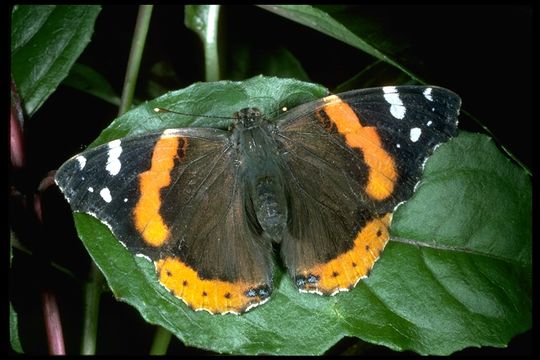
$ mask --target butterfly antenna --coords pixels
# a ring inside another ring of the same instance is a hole
[[[157,107],[152,110],[157,113],[172,113],[185,116],[196,117],[200,117],[218,119],[229,119],[234,120],[234,117],[230,116],[223,116],[209,115],[191,114],[179,112],[162,108]]]

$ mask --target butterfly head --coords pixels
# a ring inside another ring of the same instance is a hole
[[[239,129],[250,129],[259,126],[263,118],[262,113],[258,108],[244,108],[234,113],[235,127]]]

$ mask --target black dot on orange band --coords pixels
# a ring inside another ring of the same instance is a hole
[[[226,299],[230,299],[231,297],[231,293],[227,292],[229,293],[224,294],[224,296]]]
[[[187,286],[188,284],[187,280],[184,280],[182,283],[183,286]]]
[[[204,290],[202,293],[203,298],[204,297],[208,295],[207,294]]]
[[[354,262],[351,263],[353,264],[351,264],[353,268],[357,266],[358,265]]]
[[[376,234],[377,237],[380,237],[382,234],[381,228],[380,230],[379,228]]]
[[[170,277],[172,276],[172,272],[168,270],[166,270],[166,274],[169,278]]]
[[[365,250],[367,251],[371,250],[370,249],[369,245],[365,245]]]
[[[336,277],[340,274],[338,272],[334,271],[332,274],[333,277]]]

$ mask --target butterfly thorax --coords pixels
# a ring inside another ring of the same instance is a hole
[[[256,227],[266,236],[277,242],[281,240],[287,217],[287,206],[284,183],[279,164],[279,150],[271,135],[273,125],[264,120],[259,110],[255,108],[245,108],[235,114],[236,120],[232,138],[238,149],[240,172],[244,181],[244,189],[247,193],[245,206],[254,210],[256,217]]]

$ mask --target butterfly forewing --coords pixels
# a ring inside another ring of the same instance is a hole
[[[91,214],[109,227],[113,233],[132,253],[145,255],[155,263],[160,282],[173,293],[195,309],[203,309],[213,313],[239,313],[266,300],[271,292],[272,269],[270,247],[254,232],[250,231],[244,204],[245,200],[235,162],[237,155],[230,143],[228,133],[213,129],[179,129],[116,140],[89,150],[69,160],[57,171],[56,180],[74,211]]]

